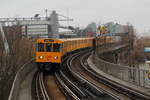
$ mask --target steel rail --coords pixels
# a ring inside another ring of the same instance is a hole
[[[62,78],[66,83],[66,85],[67,83],[69,87],[70,86],[73,91],[80,97],[82,98],[87,96],[82,90],[69,79],[62,71],[59,71],[59,72],[62,77]]]
[[[50,99],[47,93],[43,80],[43,73],[40,73],[39,80],[39,82],[42,94],[43,94],[44,100],[50,100]]]
[[[75,58],[81,55],[81,53],[80,51],[80,53],[72,55],[72,57],[71,55],[69,59],[71,60],[67,60],[67,63],[68,69],[72,74],[75,78],[77,78],[78,81],[84,84],[84,88],[85,87],[94,94],[96,95],[94,96],[100,97],[104,94],[108,94],[105,92],[103,92],[103,90],[97,87],[93,84],[81,77],[83,76],[80,75],[76,73],[78,72],[75,72],[75,71],[71,69],[72,63]],[[113,97],[114,99],[115,100],[120,100],[118,99]],[[112,95],[108,95],[111,96],[112,98]],[[86,53],[84,52],[82,52],[82,53]]]
[[[39,90],[38,85],[38,80],[39,74],[37,74],[36,81],[35,86],[36,84],[36,95],[38,100],[40,100]]]
[[[80,98],[77,98],[79,97],[75,95],[68,87],[62,80],[60,77],[61,76],[57,73],[55,73],[55,76],[59,85],[62,85],[60,86],[64,89],[62,90],[65,91],[65,94],[70,95],[68,96],[72,98],[70,99],[76,100],[80,100]]]
[[[86,72],[87,71],[88,72],[90,76],[97,80],[102,81],[103,81],[104,84],[121,93],[128,96],[129,97],[133,99],[135,99],[140,100],[138,99],[146,100],[150,100],[150,97],[144,94],[139,92],[139,91],[134,90],[122,85],[122,84],[115,82],[105,77],[100,75],[95,71],[91,68],[90,67],[87,63],[86,64],[84,60],[83,62],[84,59],[85,61],[86,56],[90,55],[88,54],[83,56],[81,60],[82,60],[81,62],[82,65]]]
[[[36,76],[35,81],[35,90],[36,96],[35,95],[34,100],[36,98],[36,100],[50,100],[50,99],[47,93],[43,80],[43,73],[37,72],[35,78]]]
[[[85,70],[86,71],[91,71],[89,70],[88,70],[87,66],[86,68],[87,63],[85,63],[86,58],[85,60],[85,58],[90,55],[91,52],[88,52],[88,53],[81,57],[81,58],[80,62],[82,66]],[[105,92],[116,100],[120,100],[112,94],[108,92],[107,93],[104,89],[103,92]],[[93,77],[92,75],[94,74],[89,75]],[[85,64],[86,64],[86,65],[85,66]]]

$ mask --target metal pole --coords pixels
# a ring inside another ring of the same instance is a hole
[[[9,44],[8,43],[4,32],[2,23],[0,23],[0,33],[1,33],[4,44],[5,51],[8,55],[10,53]]]
[[[28,27],[29,26],[25,25],[25,36],[28,37]]]

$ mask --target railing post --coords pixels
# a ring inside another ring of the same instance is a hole
[[[145,87],[145,73],[143,69],[143,87]]]
[[[140,78],[140,70],[138,68],[138,74],[139,86],[141,82],[139,81],[141,81]]]

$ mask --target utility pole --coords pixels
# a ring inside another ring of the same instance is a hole
[[[130,24],[130,27],[128,24],[128,30],[129,30],[128,34],[129,44],[129,60],[130,72],[130,76],[134,81],[135,79],[135,72],[134,68],[135,66],[133,57],[132,53],[133,49],[134,38],[133,40],[134,36],[134,33],[133,28]]]
[[[2,40],[4,44],[4,48],[6,53],[9,54],[10,53],[9,44],[8,43],[4,32],[2,23],[0,23],[0,31],[2,38]]]

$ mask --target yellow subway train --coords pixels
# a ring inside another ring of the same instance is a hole
[[[37,39],[36,42],[36,52],[35,61],[38,65],[39,69],[43,71],[50,71],[54,72],[55,70],[59,68],[64,56],[68,53],[73,52],[71,51],[79,50],[85,48],[92,48],[93,44],[94,44],[94,40],[96,40],[95,43],[96,46],[105,44],[106,43],[113,43],[113,39],[109,36],[105,37],[101,37],[93,38],[94,37],[86,38],[77,38],[65,39],[61,39],[45,38]]]

